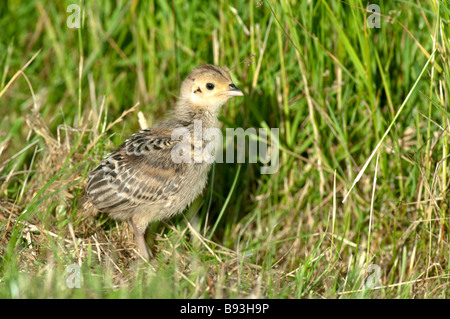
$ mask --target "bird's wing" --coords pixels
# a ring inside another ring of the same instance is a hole
[[[86,195],[99,211],[110,212],[122,211],[148,203],[159,201],[165,199],[172,194],[177,192],[180,186],[182,177],[187,167],[184,163],[174,163],[171,158],[171,150],[179,141],[171,139],[170,133],[165,130],[151,129],[145,129],[133,135],[114,152],[108,155],[90,174],[86,189]]]

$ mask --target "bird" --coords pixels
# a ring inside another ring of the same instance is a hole
[[[216,65],[206,64],[193,69],[181,84],[180,93],[174,106],[168,117],[152,127],[141,130],[134,134],[114,151],[108,155],[89,173],[84,195],[81,199],[80,204],[84,215],[95,216],[98,212],[106,213],[113,219],[128,222],[132,227],[140,253],[148,261],[154,257],[145,240],[145,232],[149,223],[170,218],[184,211],[202,192],[207,184],[208,174],[212,164],[210,160],[181,161],[174,158],[173,154],[189,153],[189,148],[183,149],[182,145],[188,145],[192,154],[195,142],[175,132],[180,131],[194,135],[195,125],[200,125],[203,130],[219,127],[218,116],[221,108],[230,98],[245,95],[234,84],[227,69]]]

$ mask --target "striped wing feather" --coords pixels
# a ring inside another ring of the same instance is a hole
[[[171,159],[171,149],[178,141],[172,140],[170,134],[161,130],[147,129],[137,133],[132,136],[114,152],[104,159],[90,174],[86,189],[86,195],[99,211],[110,212],[116,212],[125,211],[142,205],[164,200],[178,191],[185,168],[184,163],[176,164]]]

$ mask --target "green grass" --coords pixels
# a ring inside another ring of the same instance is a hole
[[[448,133],[449,121],[450,4],[444,1],[376,1],[381,9],[380,28],[368,28],[364,1],[248,1],[244,2],[164,1],[81,1],[82,16],[80,29],[67,28],[67,6],[78,1],[10,0],[0,7],[0,207],[0,298],[448,298],[450,281]],[[181,81],[194,67],[208,62],[230,67],[234,81],[246,97],[230,101],[220,113],[224,128],[280,128],[280,168],[275,175],[260,175],[261,164],[216,164],[206,191],[183,215],[152,226],[148,237],[157,255],[150,265],[139,258],[130,226],[101,216],[95,219],[80,218],[76,201],[82,196],[87,174],[109,152],[139,128],[138,112],[142,112],[150,125],[164,116],[174,104]],[[80,288],[68,288],[68,265],[79,264],[82,277]],[[380,288],[370,289],[366,283],[376,275],[371,264],[378,268]]]

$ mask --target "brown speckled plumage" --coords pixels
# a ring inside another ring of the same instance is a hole
[[[207,182],[207,177],[211,164],[205,162],[175,163],[171,156],[173,148],[182,141],[182,137],[172,138],[173,130],[179,128],[187,129],[193,137],[194,120],[201,120],[202,129],[218,127],[217,118],[220,108],[230,97],[243,95],[232,82],[228,72],[222,68],[211,65],[203,65],[193,70],[183,82],[180,91],[180,97],[170,119],[160,123],[151,128],[139,131],[126,140],[118,149],[107,156],[89,175],[85,195],[80,202],[86,214],[92,214],[99,211],[109,213],[112,218],[127,221],[132,225],[140,251],[144,257],[150,258],[151,254],[145,243],[144,234],[148,224],[153,221],[169,218],[185,209],[203,190]],[[192,153],[194,145],[192,142]]]

